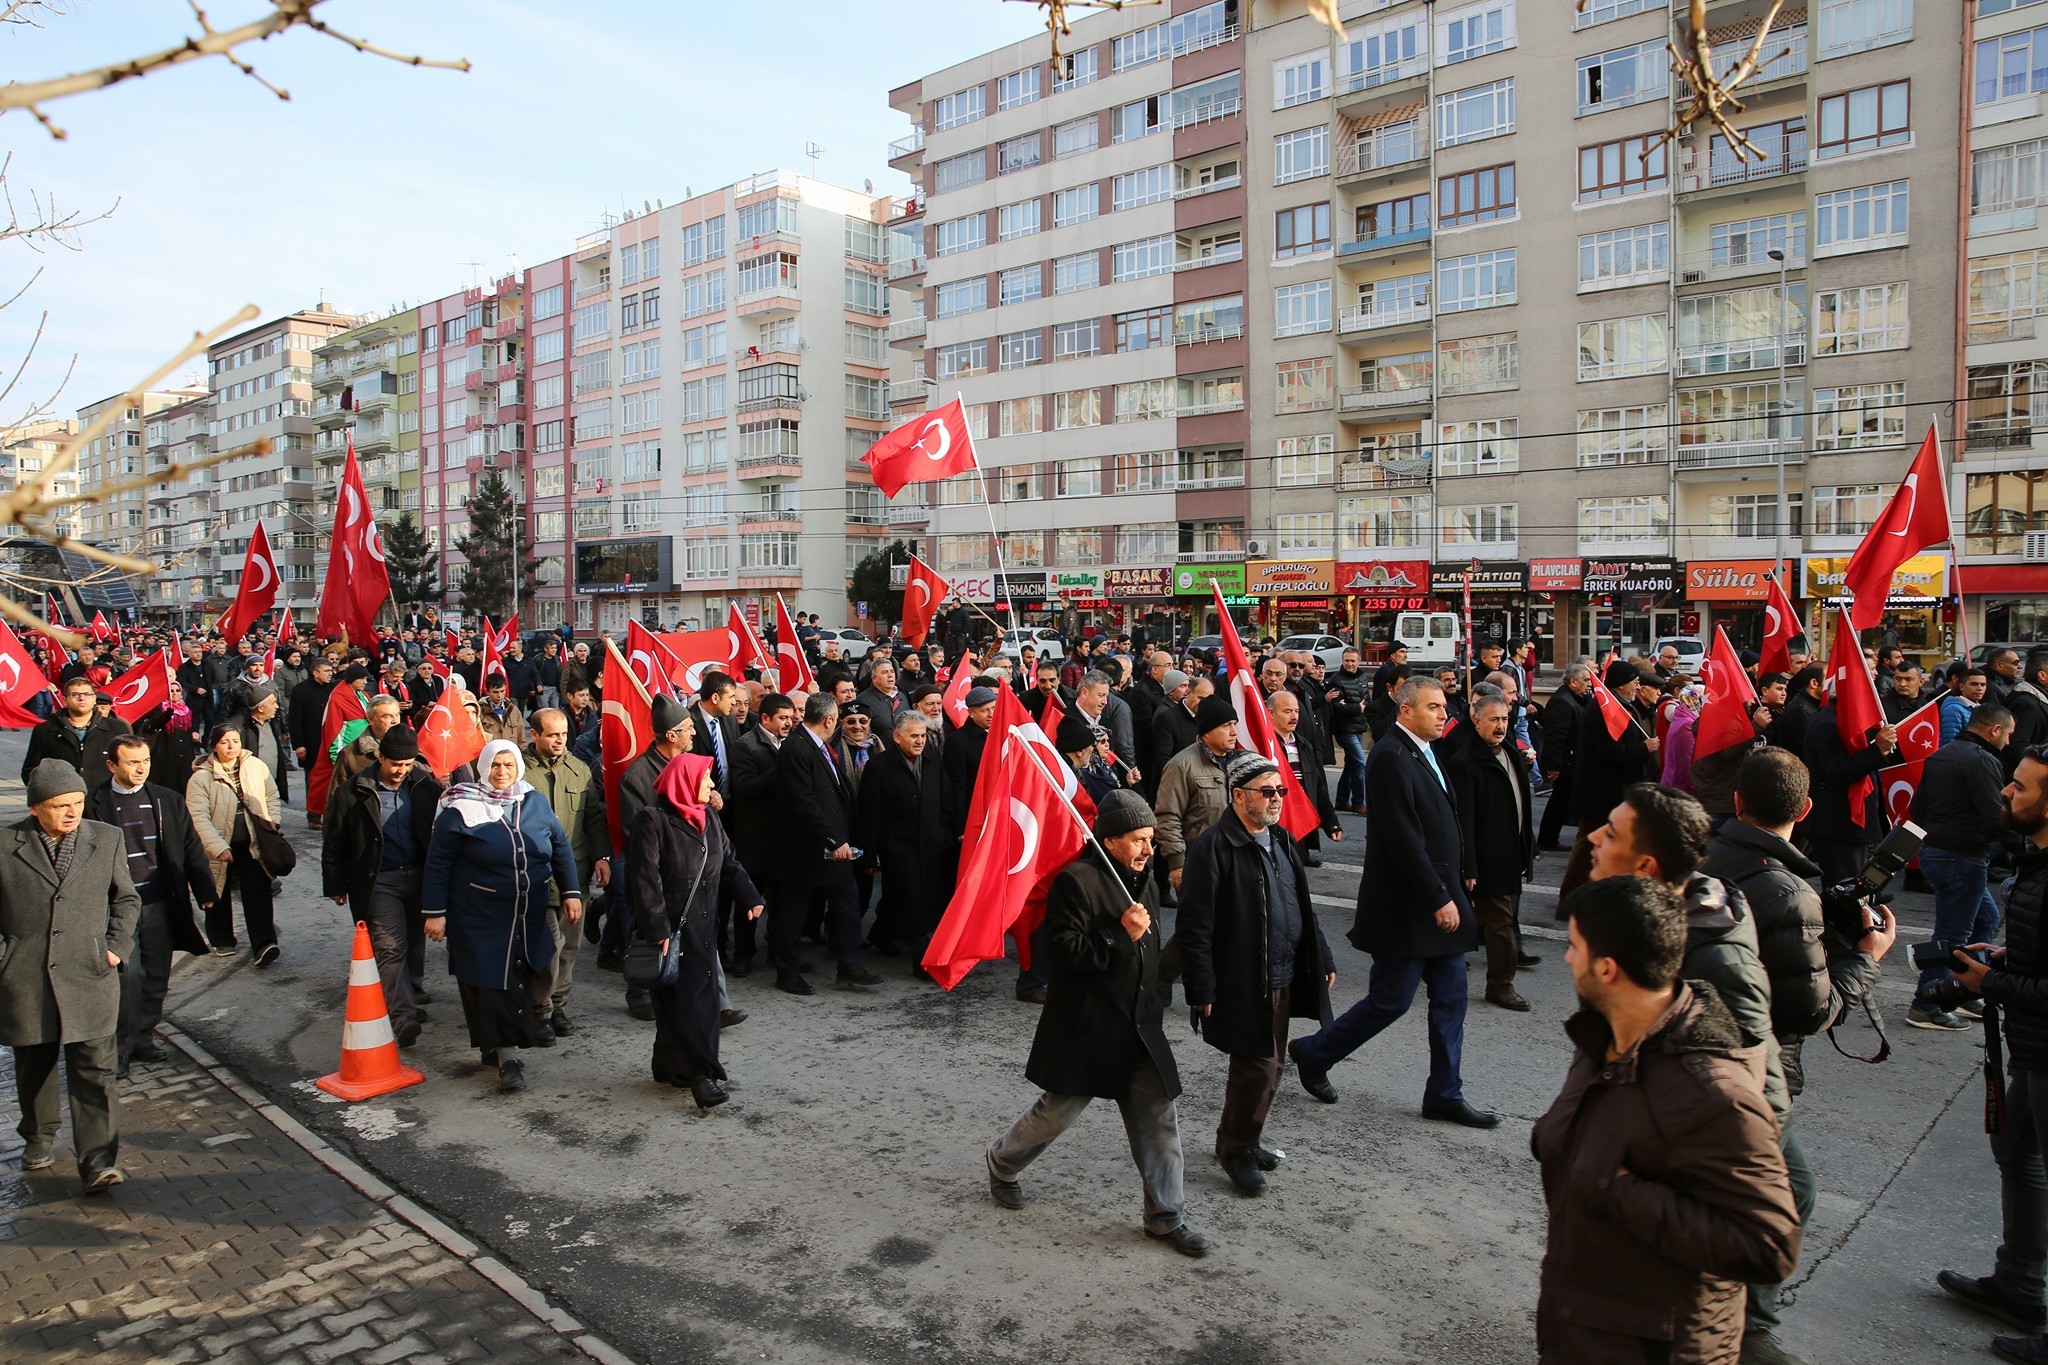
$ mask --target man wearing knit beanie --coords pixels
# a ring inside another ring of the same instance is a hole
[[[1170,758],[1161,772],[1156,806],[1158,855],[1176,892],[1182,881],[1181,869],[1189,847],[1221,817],[1230,805],[1222,765],[1236,750],[1237,713],[1228,698],[1216,693],[1203,698],[1194,711],[1198,742]]]

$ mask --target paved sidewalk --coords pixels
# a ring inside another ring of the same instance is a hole
[[[80,1196],[67,1120],[55,1167],[31,1174],[20,1171],[22,1144],[13,1131],[13,1054],[0,1048],[0,1091],[9,1120],[0,1145],[0,1358],[22,1361],[386,1362],[624,1360],[491,1259],[233,1080],[172,1047],[169,1063],[136,1066],[123,1091],[120,1165],[129,1178],[108,1196]]]

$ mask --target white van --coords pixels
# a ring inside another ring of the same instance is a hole
[[[1397,615],[1392,644],[1406,646],[1409,651],[1408,662],[1412,665],[1452,664],[1456,661],[1463,636],[1459,614],[1448,612],[1403,612]]]

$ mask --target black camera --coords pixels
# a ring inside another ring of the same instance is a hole
[[[1822,890],[1823,920],[1834,937],[1844,941],[1851,950],[1866,935],[1883,924],[1883,916],[1876,911],[1878,898],[1890,881],[1917,855],[1924,841],[1924,831],[1909,820],[1898,824],[1870,853],[1867,863],[1855,877],[1845,879]]]
[[[1987,957],[1968,951],[1963,945],[1944,940],[1936,940],[1928,943],[1912,945],[1911,956],[1914,967],[1922,971],[1933,969],[1949,971],[1956,969],[1958,957],[1988,966]],[[1969,1005],[1979,999],[1978,994],[1951,976],[1943,976],[1929,988],[1928,994],[1942,1011],[1954,1011],[1958,1006]]]

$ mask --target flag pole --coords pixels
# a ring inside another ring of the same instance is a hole
[[[1009,629],[1019,633],[1020,665],[1022,637],[1013,595],[1010,591],[1001,544],[1002,536],[996,525],[992,503],[988,496],[985,478],[981,478],[979,490],[990,527],[998,583],[1001,584],[1011,623]],[[970,428],[966,425],[964,393],[956,391],[956,401],[961,407],[963,429],[967,432],[970,451],[973,455],[977,476],[984,474]],[[985,613],[981,614],[999,627],[997,655],[1002,653],[1000,645],[1003,630]]]
[[[1107,852],[1066,792],[1064,784],[1058,780],[1047,770],[1044,759],[1036,752],[1037,745],[1027,742],[1021,745],[1027,756],[1047,782],[1089,842],[1121,885],[1121,867]]]

